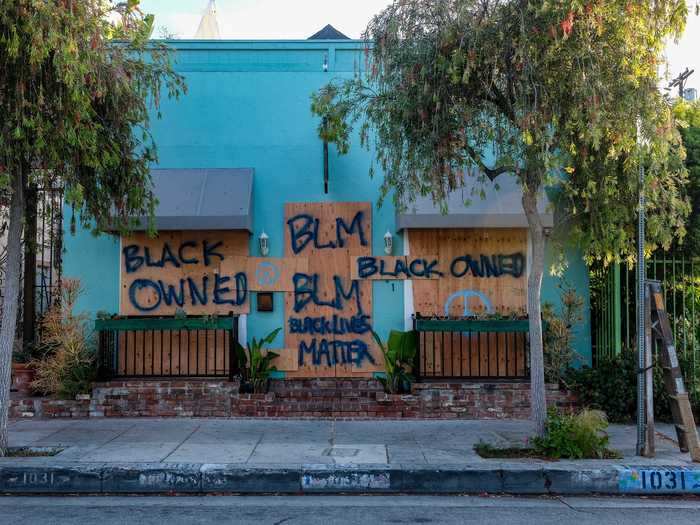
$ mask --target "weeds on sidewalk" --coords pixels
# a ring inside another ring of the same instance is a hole
[[[473,448],[483,458],[526,458],[555,460],[560,459],[618,459],[622,456],[617,452],[607,448],[609,439],[605,431],[608,425],[607,419],[602,411],[584,410],[575,415],[558,413],[554,408],[548,412],[545,436],[531,438],[532,446],[499,448],[486,443],[480,442]]]

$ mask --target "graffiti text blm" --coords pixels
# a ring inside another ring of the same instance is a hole
[[[361,245],[365,247],[368,243],[364,228],[364,216],[363,212],[359,211],[354,216],[349,225],[342,217],[335,218],[335,239],[322,243],[320,239],[319,230],[321,224],[319,219],[307,214],[299,214],[287,220],[290,235],[291,247],[294,254],[299,254],[305,247],[311,243],[312,247],[316,249],[327,249],[344,248],[350,235],[358,235]]]

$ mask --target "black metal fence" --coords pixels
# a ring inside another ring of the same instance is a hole
[[[688,388],[698,387],[695,383],[700,367],[700,259],[680,253],[658,251],[646,260],[646,275],[648,279],[661,281],[664,294],[664,301],[671,325],[678,354],[683,361]],[[603,360],[618,354],[624,349],[636,349],[636,268],[630,264],[624,263],[607,267],[595,267],[591,269],[591,316],[594,365]]]
[[[98,375],[101,380],[124,378],[219,377],[226,377],[231,381],[238,372],[234,348],[238,340],[238,316],[232,315],[225,317],[152,318],[136,317],[97,320],[94,325],[98,335]]]
[[[417,379],[455,379],[478,380],[490,379],[509,380],[529,380],[529,355],[528,320],[485,320],[442,318],[427,318],[415,317],[413,326],[418,333],[418,349],[414,371]]]
[[[40,339],[38,325],[42,315],[56,302],[60,295],[62,270],[63,234],[63,190],[58,182],[55,187],[31,188],[27,194],[27,205],[24,218],[25,222],[22,241],[22,268],[17,327],[25,342],[30,343]],[[7,227],[5,209],[0,208],[0,315],[4,305],[4,290],[6,262],[6,233]]]
[[[37,247],[35,260],[36,274],[34,281],[35,310],[38,316],[42,315],[54,304],[60,295],[62,271],[63,231],[63,188],[47,188],[38,190],[37,209],[37,224],[36,241]]]

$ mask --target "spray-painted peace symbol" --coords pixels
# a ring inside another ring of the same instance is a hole
[[[489,299],[481,292],[473,290],[460,290],[450,295],[447,299],[444,308],[445,316],[450,317],[450,307],[454,301],[461,298],[463,301],[463,315],[466,317],[477,315],[469,308],[468,298],[472,297],[476,297],[481,300],[487,313],[493,313],[494,311],[493,307]]]
[[[260,286],[272,286],[277,283],[280,277],[280,269],[274,263],[267,261],[258,263],[255,274],[257,282]]]

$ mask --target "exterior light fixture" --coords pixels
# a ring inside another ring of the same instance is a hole
[[[384,250],[387,255],[391,255],[393,250],[393,237],[391,233],[387,230],[387,231],[384,236]]]
[[[265,257],[269,255],[269,236],[263,231],[259,237],[259,249],[261,256]]]

